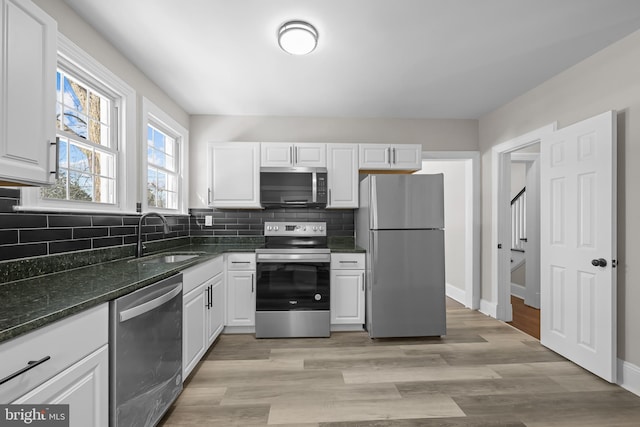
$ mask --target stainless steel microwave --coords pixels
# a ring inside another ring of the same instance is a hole
[[[260,187],[261,203],[263,207],[309,207],[324,208],[327,203],[327,168],[307,168],[295,167],[287,168],[265,167],[260,170]]]

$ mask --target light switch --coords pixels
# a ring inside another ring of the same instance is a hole
[[[213,224],[213,219],[212,215],[205,215],[205,226],[212,226]]]

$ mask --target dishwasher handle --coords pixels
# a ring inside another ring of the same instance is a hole
[[[169,301],[182,292],[182,283],[180,282],[174,286],[171,290],[152,300],[122,311],[119,314],[119,320],[121,323],[139,316],[160,306]]]

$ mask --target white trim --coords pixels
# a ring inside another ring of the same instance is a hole
[[[63,201],[42,200],[39,196],[39,188],[22,188],[20,210],[79,211],[86,211],[95,207],[99,210],[111,213],[123,213],[136,210],[136,186],[127,185],[128,181],[135,180],[137,175],[136,113],[137,109],[136,93],[134,89],[62,34],[58,33],[57,43],[58,59],[70,64],[75,68],[114,92],[121,99],[118,127],[119,136],[118,141],[121,145],[118,149],[119,153],[118,159],[117,184],[118,203],[112,206],[101,204],[83,204],[80,208],[73,207],[73,202]]]
[[[466,232],[465,253],[465,264],[473,267],[465,270],[465,284],[464,299],[459,302],[474,310],[481,308],[480,296],[481,292],[481,262],[480,258],[481,250],[481,184],[480,161],[480,153],[476,151],[424,151],[422,155],[422,160],[436,160],[465,161],[465,167],[466,177],[465,181],[466,193],[472,196],[466,198],[465,206],[467,222],[464,227],[472,232]]]
[[[458,302],[464,305],[465,305],[466,298],[466,294],[465,290],[463,290],[449,283],[446,283],[446,296],[453,299]]]
[[[161,125],[163,131],[168,131],[171,136],[175,138],[179,148],[178,156],[179,166],[179,191],[178,210],[154,208],[151,210],[169,214],[188,214],[188,173],[189,131],[147,98],[142,96],[142,108],[140,146],[140,155],[142,167],[138,176],[138,181],[140,184],[140,200],[143,212],[149,211],[146,194],[147,194],[147,179],[146,175],[147,165],[147,157],[146,153],[147,141],[147,128],[150,120]]]
[[[510,291],[511,295],[515,296],[523,300],[525,300],[525,296],[526,288],[523,286],[512,282],[510,285]]]
[[[492,147],[491,157],[492,173],[491,256],[492,254],[491,273],[492,293],[496,309],[496,318],[505,321],[512,321],[512,310],[510,300],[510,244],[506,244],[510,241],[510,185],[510,164],[511,152],[539,142],[546,136],[554,132],[557,126],[555,122],[510,140]],[[498,248],[498,244],[502,244],[502,252]]]
[[[333,324],[331,325],[330,326],[330,331],[333,332],[342,332],[359,331],[363,331],[364,329],[363,324]]]
[[[496,304],[490,301],[481,298],[480,303],[480,307],[479,311],[484,314],[491,317],[496,318],[497,311],[497,307]]]
[[[533,162],[539,158],[540,154],[538,153],[512,153],[511,156],[511,162],[520,163],[529,163]]]
[[[617,373],[618,377],[617,380],[617,384],[623,388],[639,396],[640,396],[640,367],[629,362],[617,358]]]

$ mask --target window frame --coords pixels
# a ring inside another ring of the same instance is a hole
[[[145,97],[142,97],[142,114],[140,154],[142,168],[139,174],[141,207],[143,213],[153,211],[168,214],[188,214],[188,180],[186,176],[188,164],[188,156],[189,132],[168,114],[151,101]],[[176,147],[177,181],[177,195],[178,201],[176,209],[172,209],[155,207],[149,207],[147,197],[147,172],[149,167],[147,152],[147,134],[149,125],[153,126],[170,137],[175,139]]]
[[[57,62],[56,69],[61,68],[75,78],[98,88],[102,92],[113,98],[114,108],[118,117],[114,117],[113,141],[117,146],[116,189],[116,203],[112,204],[105,203],[68,200],[45,199],[41,197],[39,188],[22,188],[21,206],[17,210],[46,211],[132,213],[136,212],[136,186],[126,185],[129,180],[136,179],[137,174],[136,123],[137,98],[135,90],[62,34],[58,32],[57,47]],[[56,134],[61,133],[56,128]]]

